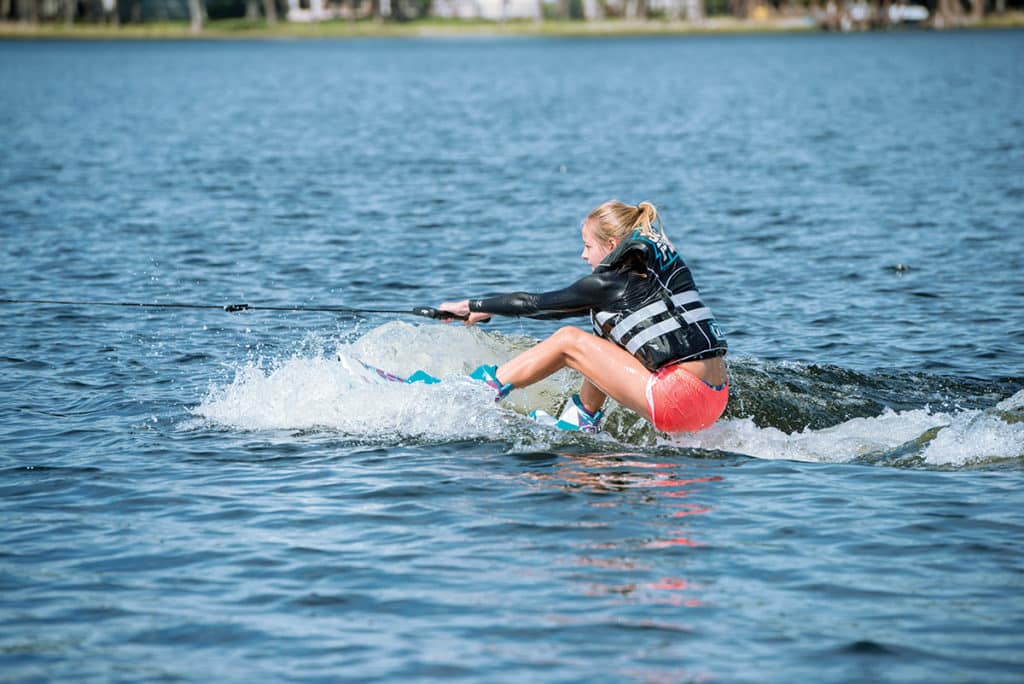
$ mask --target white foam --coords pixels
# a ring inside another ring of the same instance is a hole
[[[485,436],[499,430],[503,420],[484,386],[448,382],[440,385],[405,385],[386,381],[352,362],[323,357],[311,358],[290,358],[275,369],[264,370],[252,364],[240,369],[230,385],[212,392],[195,411],[199,415],[221,424],[252,430],[281,429],[329,429],[356,436],[369,438],[391,436],[441,438]]]
[[[1019,413],[1021,418],[1024,418],[1024,390],[1022,390],[995,405],[995,410],[1002,412],[1013,413]]]
[[[947,428],[940,431],[933,440],[929,442],[923,454],[925,461],[931,465],[954,466],[970,465],[989,461],[1024,457],[1024,421],[1012,414],[1019,413],[1024,406],[1024,390],[999,403],[992,411],[967,411],[958,415]]]
[[[843,462],[887,452],[920,436],[932,428],[947,424],[948,417],[922,410],[898,412],[887,410],[879,416],[870,418],[855,418],[835,426],[817,430],[807,429],[793,433],[786,433],[774,427],[759,427],[749,418],[721,420],[710,428],[699,433],[672,437],[667,442],[677,446],[741,453],[758,458],[821,462]]]
[[[565,371],[532,387],[512,393],[500,406],[493,403],[493,390],[466,378],[466,373],[481,363],[498,364],[531,345],[533,340],[512,338],[457,326],[419,326],[396,322],[377,327],[352,343],[337,343],[325,354],[323,341],[305,342],[301,352],[267,369],[254,362],[238,369],[232,383],[213,389],[194,411],[200,417],[225,425],[252,430],[328,429],[363,438],[387,441],[395,438],[508,440],[516,444],[544,442],[544,428],[524,429],[525,420],[516,414],[540,407],[552,414],[578,385],[579,376]],[[759,458],[822,462],[843,462],[898,453],[934,466],[955,467],[1024,456],[1024,394],[1023,390],[990,409],[941,412],[922,409],[899,412],[888,410],[875,417],[855,418],[829,428],[786,433],[774,427],[760,427],[750,418],[727,419],[698,434],[656,438],[661,445],[722,451]],[[385,381],[356,361],[361,360],[404,376],[420,368],[445,380],[437,385],[407,385]],[[649,445],[655,434],[645,423],[629,429],[627,440]],[[612,416],[621,409],[609,405]],[[550,442],[559,442],[552,430]],[[614,433],[614,420],[607,421]]]
[[[237,370],[234,379],[227,386],[213,388],[193,412],[200,417],[224,425],[250,430],[285,430],[328,429],[364,438],[412,437],[432,439],[494,438],[510,425],[510,409],[556,402],[563,392],[560,379],[548,380],[496,406],[493,390],[466,377],[466,373],[481,362],[499,363],[530,343],[460,328],[443,326],[414,326],[396,322],[376,328],[351,344],[339,343],[331,354],[302,352],[267,368],[254,361]],[[401,384],[387,381],[360,365],[359,359],[402,376],[421,368],[445,381],[439,384]]]
[[[924,409],[900,412],[888,410],[875,417],[852,419],[828,428],[787,433],[772,427],[759,427],[749,418],[721,420],[710,428],[699,433],[668,438],[666,443],[676,446],[739,453],[758,458],[821,462],[843,462],[884,455],[907,445],[927,465],[959,467],[998,460],[1024,457],[1024,421],[1007,422],[1005,412],[1018,409],[1024,404],[1024,391],[999,404],[994,410],[967,410],[950,413],[934,412]]]

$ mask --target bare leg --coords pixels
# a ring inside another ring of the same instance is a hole
[[[591,413],[598,411],[604,404],[606,397],[605,393],[588,380],[584,379],[579,392],[580,400],[584,407]]]
[[[501,382],[524,388],[566,367],[570,367],[582,373],[597,390],[644,417],[650,419],[646,399],[646,385],[651,373],[631,354],[609,341],[573,327],[564,327],[535,346],[510,360],[497,369],[497,375]],[[597,398],[593,395],[589,395],[590,401]],[[588,392],[585,384],[581,391]],[[591,404],[585,403],[589,410]]]

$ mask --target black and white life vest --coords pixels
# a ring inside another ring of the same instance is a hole
[[[713,357],[725,354],[728,345],[715,323],[711,310],[702,303],[690,271],[676,251],[660,235],[646,236],[637,229],[597,266],[593,272],[629,270],[630,281],[621,300],[600,310],[591,310],[591,322],[597,334],[616,343],[632,354],[650,370],[654,371],[673,362]]]

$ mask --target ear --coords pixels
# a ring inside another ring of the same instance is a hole
[[[612,238],[607,242],[610,246],[611,251],[613,251],[622,243],[622,238]]]

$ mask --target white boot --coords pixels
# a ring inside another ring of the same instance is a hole
[[[584,408],[578,394],[574,394],[557,419],[541,409],[530,411],[529,417],[534,420],[544,425],[551,426],[561,430],[572,431],[578,431],[593,434],[600,431],[600,421],[603,415],[601,410],[591,413]]]

